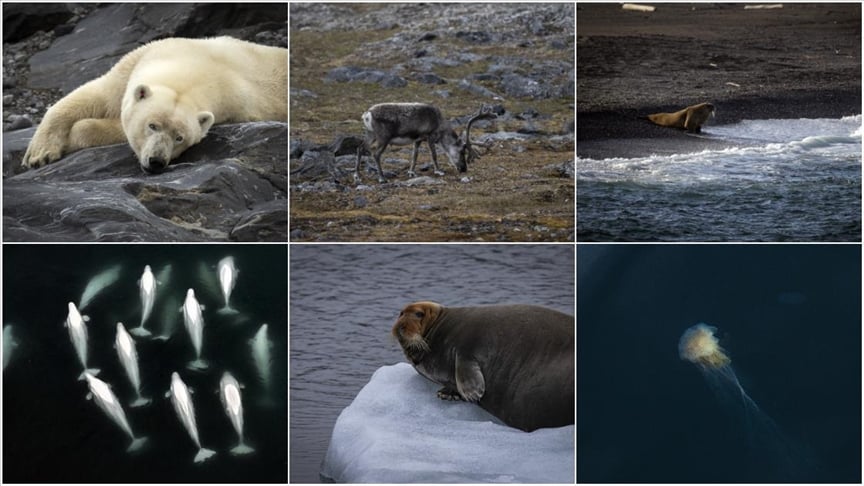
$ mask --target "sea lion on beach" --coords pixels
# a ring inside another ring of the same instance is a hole
[[[437,394],[441,399],[462,400],[475,403],[508,425],[529,432],[539,428],[567,426],[574,423],[574,357],[575,347],[574,334],[575,322],[572,316],[554,310],[532,305],[509,305],[466,307],[446,307],[433,302],[417,302],[404,307],[392,329],[406,356],[421,375],[444,386]]]
[[[685,129],[696,134],[701,132],[701,126],[714,112],[714,106],[706,102],[694,105],[673,113],[660,113],[648,115],[647,118],[651,121],[661,126]]]

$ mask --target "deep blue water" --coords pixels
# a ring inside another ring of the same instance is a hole
[[[291,245],[291,357],[290,478],[292,482],[318,482],[320,470],[338,414],[349,404],[379,367],[405,361],[404,355],[390,331],[401,309],[413,301],[430,300],[451,306],[527,303],[546,306],[572,315],[574,298],[574,245],[461,245]]]
[[[282,245],[3,245],[4,325],[13,325],[20,343],[3,375],[3,482],[206,482],[287,482],[287,248]],[[207,373],[190,372],[185,366],[194,354],[179,312],[172,339],[166,342],[136,340],[143,394],[155,399],[151,406],[132,410],[126,405],[134,394],[113,348],[117,320],[133,328],[141,318],[137,282],[146,263],[156,270],[167,262],[173,264],[172,278],[157,290],[156,306],[146,327],[158,330],[192,286],[206,310],[202,356],[212,365]],[[122,278],[88,306],[90,366],[102,369],[98,377],[112,386],[136,435],[149,436],[147,447],[139,454],[126,454],[129,438],[91,401],[86,400],[87,384],[76,380],[81,368],[64,325],[68,301],[77,301],[91,276],[116,263],[123,264]],[[216,450],[218,455],[197,466],[192,460],[197,450],[176,416],[170,400],[163,397],[175,369],[194,392],[193,399],[202,446]],[[230,302],[240,311],[240,322],[216,314],[222,299],[203,290],[199,280],[199,264],[212,265],[232,254],[240,273]],[[244,457],[232,457],[227,451],[236,444],[236,434],[224,412],[217,392],[219,379],[226,369],[242,382],[246,440],[257,452]],[[268,323],[273,359],[272,406],[261,403],[264,391],[257,380],[248,342],[262,323]]]
[[[577,481],[593,483],[834,482],[861,483],[861,254],[860,245],[578,245],[577,256]],[[772,418],[782,435],[762,436],[755,449],[749,447],[752,432],[760,432],[745,421],[740,402],[718,400],[695,366],[678,358],[678,341],[684,330],[701,321],[715,327],[743,387],[763,412]],[[781,467],[791,461],[798,467],[794,472]]]

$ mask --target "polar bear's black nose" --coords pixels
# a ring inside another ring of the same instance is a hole
[[[148,160],[148,166],[144,168],[151,173],[160,173],[168,166],[167,160],[161,157],[149,157]]]

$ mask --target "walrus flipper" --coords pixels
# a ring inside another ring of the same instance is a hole
[[[464,401],[462,397],[457,390],[448,387],[444,387],[437,392],[437,397],[443,400],[454,401]]]
[[[485,392],[485,380],[479,365],[475,360],[469,359],[460,359],[457,352],[455,363],[455,376],[458,391],[465,401],[474,402],[478,402]]]

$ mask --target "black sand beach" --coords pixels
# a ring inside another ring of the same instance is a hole
[[[715,105],[717,114],[708,124],[730,124],[743,119],[842,117],[861,113],[861,4],[785,4],[779,9],[745,9],[745,4],[654,4],[656,11],[649,13],[627,11],[617,4],[581,4],[577,6],[577,156],[586,158],[635,157],[651,153],[691,152],[724,145],[722,141],[691,136],[683,131],[659,127],[640,117],[651,113],[675,111],[707,100]]]

